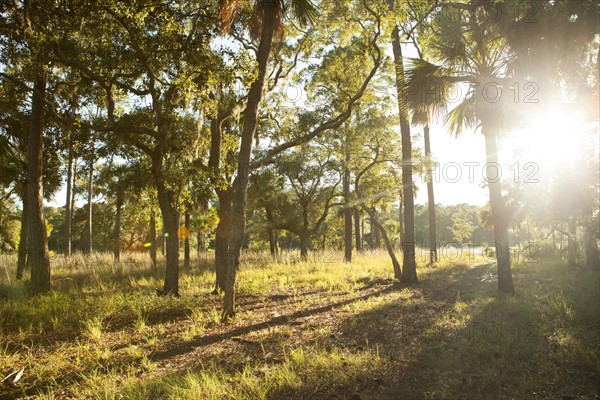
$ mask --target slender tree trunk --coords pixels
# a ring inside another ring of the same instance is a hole
[[[376,209],[371,212],[370,216],[371,222],[371,230],[374,237],[374,246],[377,250],[381,248],[381,236],[380,231],[377,227],[376,223],[374,222],[378,217],[378,213]]]
[[[50,265],[45,218],[43,210],[43,184],[42,179],[43,157],[43,140],[45,105],[45,97],[47,78],[46,66],[40,63],[37,68],[31,103],[30,127],[28,141],[28,162],[27,187],[28,229],[27,260],[31,270],[31,294],[38,294],[49,290],[51,285],[50,276]]]
[[[403,204],[402,195],[400,195],[399,204],[399,218],[398,223],[399,221],[399,239],[401,248],[404,241],[404,215]]]
[[[373,210],[365,209],[369,214],[372,226],[373,227],[380,232],[383,237],[385,245],[393,265],[394,273],[396,279],[401,279],[402,273],[400,265],[395,255],[394,251],[393,246],[382,224],[378,221],[376,212]]]
[[[72,248],[72,199],[74,172],[74,166],[71,140],[70,138],[69,143],[67,172],[66,193],[65,218],[64,243],[64,254],[67,256],[71,256]]]
[[[404,235],[402,244],[403,252],[402,282],[407,283],[414,283],[418,282],[416,270],[415,237],[414,206],[414,195],[412,173],[412,148],[410,126],[407,111],[405,105],[404,92],[405,82],[402,51],[400,41],[399,29],[395,25],[392,35],[392,44],[396,73],[396,86],[398,99],[399,117],[401,134],[402,154],[402,176],[404,211]],[[390,0],[392,5],[394,0]]]
[[[363,237],[365,230],[365,220],[367,220],[363,218],[361,222],[361,230],[362,236],[361,234],[360,240],[361,244],[361,249],[364,249],[364,237]]]
[[[27,264],[27,252],[28,222],[27,191],[25,187],[25,189],[22,200],[21,225],[20,235],[18,249],[18,261],[17,266],[16,279],[18,280],[22,279],[23,272]]]
[[[199,257],[202,251],[203,244],[202,243],[202,234],[199,230],[197,233],[197,242],[196,249],[197,257]]]
[[[269,243],[271,257],[275,257],[277,254],[277,250],[276,235],[273,220],[272,212],[270,207],[265,207],[265,211],[267,219],[267,227]]]
[[[514,289],[511,269],[506,210],[501,191],[500,176],[500,167],[498,163],[496,138],[495,133],[487,131],[484,124],[483,133],[485,138],[486,152],[486,176],[489,192],[495,244],[498,270],[498,289],[503,292],[514,294]]]
[[[275,231],[270,225],[268,228],[269,245],[271,258],[272,257],[276,257],[277,253],[276,244]]]
[[[92,137],[91,144],[91,151],[89,163],[88,190],[88,216],[87,227],[88,241],[86,249],[86,253],[92,254],[93,248],[93,205],[92,201],[93,197],[93,176],[94,170],[95,148],[95,141]]]
[[[162,154],[158,152],[152,157],[152,171],[155,181],[160,209],[162,214],[164,236],[166,255],[166,266],[165,279],[163,289],[159,294],[166,295],[171,294],[179,297],[178,285],[179,269],[179,240],[178,235],[179,219],[179,215],[173,204],[174,204],[173,194],[166,186],[162,172]]]
[[[430,265],[434,264],[437,260],[437,249],[436,226],[436,222],[435,205],[432,172],[432,166],[428,164],[427,171],[427,182],[428,204],[429,230],[429,240],[430,256],[429,261]],[[431,161],[430,132],[429,126],[427,123],[424,127],[424,139],[425,155],[430,163]]]
[[[357,252],[363,251],[362,250],[361,233],[361,229],[360,212],[358,208],[354,208],[354,214],[355,236],[356,248]]]
[[[72,221],[75,214],[75,209],[76,205],[75,200],[76,195],[75,186],[77,174],[77,163],[78,159],[74,157],[73,174],[73,184],[71,192],[71,197],[70,201],[71,209],[71,213],[70,211],[71,217],[70,225],[71,231],[69,237],[71,244],[73,243],[73,226]],[[73,250],[72,246],[71,249]]]
[[[237,174],[233,184],[234,191],[233,198],[231,234],[228,240],[227,275],[222,319],[226,320],[234,316],[235,294],[235,282],[246,225],[246,213],[247,189],[252,146],[257,124],[257,119],[259,104],[262,98],[263,89],[274,31],[276,16],[278,12],[279,2],[267,2],[263,8],[261,36],[257,51],[258,73],[256,79],[251,85],[248,95],[247,105],[244,113],[242,133],[239,155]]]
[[[350,159],[350,153],[346,150],[343,184],[344,206],[344,250],[345,255],[344,257],[346,262],[350,263],[352,259],[352,209],[350,206],[350,171],[348,166]]]
[[[190,215],[188,211],[186,211],[185,214],[185,226],[187,230],[188,228],[188,233],[185,238],[184,247],[184,268],[189,270],[190,266],[190,244],[189,237]]]
[[[123,194],[117,192],[116,201],[115,224],[114,228],[113,239],[113,244],[114,262],[119,264],[120,260],[120,234],[121,216],[121,212],[123,200],[122,198]]]
[[[156,273],[157,269],[157,250],[156,223],[156,219],[154,210],[152,210],[150,216],[150,230],[149,234],[150,252],[150,256],[153,268]]]
[[[160,206],[163,218],[163,224],[165,236],[166,264],[165,280],[162,292],[163,295],[170,294],[177,296],[179,295],[178,285],[179,269],[179,240],[177,235],[179,216],[177,212],[171,204],[167,194],[158,192]]]

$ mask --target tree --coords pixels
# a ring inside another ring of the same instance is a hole
[[[257,126],[257,118],[273,41],[280,29],[283,17],[288,10],[303,26],[315,19],[316,9],[309,0],[292,0],[288,2],[265,0],[260,0],[255,3],[250,25],[251,36],[259,41],[256,53],[257,67],[257,75],[249,90],[243,118],[240,146],[237,161],[237,172],[232,185],[231,203],[232,215],[226,249],[227,268],[224,303],[222,318],[225,320],[234,316],[234,305],[235,301],[234,288],[246,223],[246,209],[248,178],[251,167],[252,146]],[[375,49],[372,57],[374,65],[363,82],[349,98],[342,112],[311,129],[306,134],[273,147],[260,162],[253,164],[254,168],[267,163],[284,150],[306,142],[328,130],[338,128],[351,114],[352,106],[360,99],[367,85],[377,70],[381,55],[376,43],[379,34],[380,18],[367,4],[363,3],[370,15],[376,19],[375,24],[376,33],[373,38],[368,40],[370,47]],[[233,12],[240,3],[236,1],[223,1],[221,5],[221,18],[225,32],[229,29]]]
[[[486,89],[490,87],[507,87],[511,84],[504,74],[507,64],[513,59],[506,42],[489,28],[489,10],[479,4],[464,7],[460,4],[450,3],[443,6],[445,12],[452,13],[452,19],[445,15],[437,14],[434,19],[437,33],[429,38],[426,48],[432,58],[439,61],[441,66],[421,60],[412,60],[407,73],[407,93],[417,93],[434,106],[444,108],[447,98],[443,95],[457,83],[466,82],[471,84],[470,90],[462,102],[448,113],[447,121],[452,131],[459,134],[465,126],[480,127],[485,139],[486,163],[486,179],[489,192],[498,270],[498,287],[501,292],[514,293],[510,261],[506,211],[500,182],[497,176],[498,159],[497,152],[497,138],[503,126],[503,103],[491,103]],[[426,97],[424,92],[433,90],[436,95]]]
[[[401,145],[402,151],[402,176],[403,202],[404,209],[403,213],[404,231],[402,246],[403,252],[403,264],[401,281],[407,283],[417,283],[415,243],[414,206],[413,171],[412,146],[410,125],[407,110],[405,71],[404,67],[400,36],[400,30],[397,24],[393,26],[392,37],[392,46],[394,58],[396,77],[396,86],[399,115],[401,137],[402,141]],[[394,0],[389,0],[390,9],[394,10]]]
[[[284,155],[279,162],[279,172],[286,177],[291,189],[285,198],[282,210],[283,215],[279,223],[275,222],[276,228],[285,229],[297,235],[300,239],[300,251],[302,259],[307,259],[309,239],[318,232],[326,218],[332,205],[332,201],[336,195],[336,190],[341,180],[341,176],[337,172],[335,163],[331,156],[331,151],[324,146],[317,146],[306,144],[292,154]]]
[[[355,132],[359,132],[363,145],[354,150],[352,167],[354,174],[354,187],[356,198],[356,203],[369,216],[372,237],[376,232],[382,236],[386,248],[392,262],[394,273],[396,279],[402,279],[402,269],[395,255],[393,243],[379,218],[378,208],[385,208],[395,200],[399,192],[397,183],[398,179],[394,173],[400,163],[395,150],[398,144],[394,137],[394,130],[395,126],[390,110],[386,107],[389,103],[387,98],[377,99],[373,98],[369,105],[357,113]]]
[[[64,38],[52,48],[62,63],[77,71],[85,79],[93,81],[101,91],[98,97],[106,106],[106,114],[94,121],[91,128],[96,132],[113,134],[122,145],[135,148],[149,159],[165,230],[167,265],[162,293],[179,295],[179,227],[180,197],[187,184],[186,178],[197,168],[189,162],[190,155],[195,155],[199,146],[197,125],[199,100],[192,104],[192,98],[200,99],[211,77],[210,72],[215,57],[209,43],[214,31],[214,18],[194,2],[182,4],[117,4],[107,1],[84,7],[79,11],[85,15],[77,36]],[[134,99],[132,106],[119,108],[119,99]]]

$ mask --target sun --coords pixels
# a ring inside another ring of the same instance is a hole
[[[530,163],[534,163],[542,173],[554,171],[558,168],[574,166],[577,162],[586,152],[586,141],[592,127],[582,114],[576,110],[570,110],[566,107],[552,107],[531,117],[525,126],[514,132],[509,139],[509,143],[516,161],[523,165]]]

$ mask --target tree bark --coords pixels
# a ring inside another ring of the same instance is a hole
[[[415,243],[414,200],[414,195],[412,173],[412,148],[410,126],[405,105],[404,92],[405,82],[402,51],[400,43],[399,28],[395,26],[392,33],[392,44],[396,73],[396,84],[398,103],[402,150],[402,177],[404,208],[404,235],[402,245],[403,253],[402,282],[407,283],[417,283]]]
[[[120,234],[121,216],[121,212],[123,201],[123,193],[117,193],[116,198],[116,202],[115,223],[113,237],[113,244],[114,262],[119,264],[120,260]]]
[[[95,142],[93,138],[91,140],[91,150],[89,163],[88,190],[88,217],[87,226],[88,242],[85,250],[87,254],[91,254],[93,250],[93,210],[93,205],[92,201],[93,197],[93,177],[94,169],[95,147]]]
[[[354,208],[354,216],[355,234],[356,248],[357,252],[358,252],[362,251],[361,230],[360,212],[358,208]]]
[[[160,209],[162,214],[164,236],[166,255],[166,269],[163,290],[159,294],[166,295],[171,294],[179,297],[178,285],[179,269],[179,240],[178,236],[179,214],[173,205],[175,202],[173,198],[173,194],[166,186],[162,170],[162,153],[156,152],[152,158],[152,171],[155,181]]]
[[[399,218],[398,223],[399,221],[399,237],[400,245],[402,248],[402,245],[404,241],[404,215],[403,204],[402,195],[400,195],[399,202]]]
[[[19,242],[18,249],[18,258],[16,275],[16,279],[18,280],[22,279],[23,272],[27,264],[27,252],[28,220],[28,210],[27,193],[26,189],[23,194],[22,203],[23,208],[21,214],[21,226]]]
[[[72,197],[74,173],[74,165],[72,144],[70,138],[69,143],[67,172],[66,193],[65,218],[64,243],[64,254],[71,257],[72,249]]]
[[[227,273],[228,237],[230,233],[232,206],[231,202],[232,198],[232,190],[230,189],[216,192],[219,198],[219,207],[217,211],[219,220],[216,230],[215,237],[215,287],[213,294],[224,292],[225,288]]]
[[[36,73],[31,103],[30,127],[28,141],[28,165],[27,186],[28,230],[27,260],[31,270],[31,292],[35,295],[49,290],[51,285],[50,276],[50,266],[45,219],[43,211],[43,184],[42,179],[43,157],[43,141],[46,85],[47,81],[47,67],[39,62]]]
[[[190,245],[189,236],[190,216],[189,211],[185,211],[185,226],[188,231],[188,233],[186,237],[185,236],[184,249],[184,268],[189,270],[190,266]]]
[[[496,138],[495,133],[488,131],[484,125],[482,129],[484,134],[486,149],[486,178],[488,186],[490,199],[490,205],[493,225],[498,273],[498,289],[502,292],[514,294],[514,289],[510,261],[510,256],[507,223],[507,218],[505,206],[501,191],[500,176],[500,167],[498,163]]]
[[[350,171],[348,166],[350,159],[350,153],[346,150],[345,161],[343,183],[344,207],[344,256],[345,262],[351,263],[352,259],[352,209],[350,206]]]
[[[376,209],[369,213],[370,217],[371,227],[371,229],[374,239],[374,246],[377,250],[381,248],[381,236],[379,228],[378,230],[375,221],[378,217],[378,213]]]
[[[152,210],[150,216],[150,230],[149,234],[150,252],[150,256],[152,265],[155,272],[157,271],[157,250],[156,245],[157,247],[156,226],[156,219],[154,210]]]
[[[267,225],[270,253],[271,257],[275,257],[277,254],[277,239],[273,219],[272,212],[269,207],[265,207],[265,211],[267,219]]]
[[[302,260],[307,260],[308,256],[308,251],[309,233],[304,231],[300,235],[300,255]]]
[[[263,89],[278,10],[279,2],[267,2],[263,8],[261,36],[257,51],[258,73],[256,79],[251,85],[248,95],[247,105],[244,113],[242,133],[239,154],[237,175],[233,183],[233,198],[231,234],[228,240],[227,274],[222,319],[226,320],[234,316],[235,294],[235,282],[246,225],[246,209],[248,180],[252,146],[257,124],[257,119],[259,104],[262,98]]]
[[[427,170],[427,183],[428,205],[429,231],[429,242],[430,254],[429,261],[430,265],[434,264],[437,260],[437,249],[436,226],[435,201],[434,198],[433,181],[431,165],[428,165]],[[430,134],[429,126],[427,123],[424,127],[424,139],[425,155],[430,162],[431,157]]]

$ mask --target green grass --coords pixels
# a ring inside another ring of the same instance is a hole
[[[239,275],[238,312],[234,321],[224,324],[219,321],[221,298],[210,294],[214,280],[210,258],[194,259],[190,270],[180,273],[181,298],[155,296],[155,289],[162,287],[163,268],[154,271],[144,254],[125,254],[121,265],[114,265],[110,254],[76,255],[69,259],[52,255],[53,291],[34,298],[27,297],[27,282],[14,281],[16,257],[0,255],[0,380],[12,370],[26,367],[22,378],[14,387],[5,382],[0,385],[0,398],[90,398],[289,399],[301,398],[394,399],[479,399],[484,392],[490,398],[511,399],[600,398],[596,385],[600,376],[600,285],[598,272],[569,268],[555,261],[514,265],[516,296],[498,296],[493,267],[475,256],[460,263],[442,262],[433,267],[419,266],[420,285],[405,287],[394,283],[391,264],[383,250],[355,255],[352,265],[344,262],[340,253],[314,254],[305,262],[292,253],[272,259],[265,253],[245,253]]]

